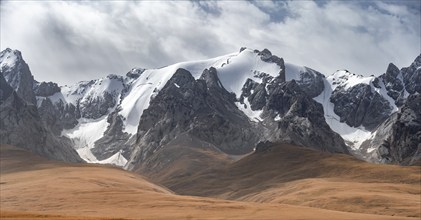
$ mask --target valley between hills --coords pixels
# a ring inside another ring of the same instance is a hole
[[[183,158],[178,158],[177,163],[168,165],[172,169],[165,169],[152,175],[143,176],[108,165],[78,164],[51,161],[10,145],[1,145],[0,163],[1,161],[1,219],[419,219],[421,215],[421,191],[420,187],[421,169],[419,161],[414,166],[380,165],[366,163],[347,155],[327,153],[285,144],[263,147],[259,150],[242,158],[223,157],[205,149],[180,147],[172,150],[182,152]],[[192,157],[208,164],[208,168],[203,167],[199,170],[189,169],[196,166]]]

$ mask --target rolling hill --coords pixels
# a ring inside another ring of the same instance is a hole
[[[334,211],[324,209],[284,204],[226,200],[202,197],[176,195],[170,190],[152,183],[143,177],[111,166],[84,164],[71,164],[47,160],[23,150],[7,145],[0,145],[1,154],[1,196],[0,211],[2,219],[277,219],[281,218],[296,219],[407,219],[402,216],[395,217],[391,216]],[[230,165],[234,170],[238,162]],[[252,198],[245,198],[242,200],[257,200]]]

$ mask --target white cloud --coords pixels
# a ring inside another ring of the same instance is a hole
[[[259,49],[267,48],[289,62],[308,66],[328,74],[340,68],[345,68],[356,73],[370,75],[383,73],[390,61],[401,67],[409,65],[420,52],[420,14],[404,5],[391,4],[387,2],[377,2],[368,6],[350,1],[332,1],[321,5],[311,1],[274,2],[270,1],[243,2],[237,1],[207,1],[203,2],[141,1],[128,2],[124,1],[90,2],[66,1],[53,1],[43,2],[32,1],[28,2],[1,2],[1,49],[8,47],[21,50],[37,80],[56,81],[63,84],[100,77],[112,73],[123,74],[133,67],[159,67],[181,61],[207,58],[237,51],[243,46]]]

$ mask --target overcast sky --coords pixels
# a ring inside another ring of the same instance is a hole
[[[102,77],[109,74],[124,74],[134,67],[156,68],[182,61],[209,58],[237,51],[243,46],[255,49],[267,48],[287,62],[308,66],[330,76],[336,69],[347,69],[352,72],[364,75],[379,75],[385,71],[389,62],[393,62],[399,67],[409,66],[421,50],[421,8],[419,0],[399,1],[324,1],[209,1],[201,2],[179,1],[82,1],[49,1],[9,2],[1,1],[1,50],[9,47],[21,51],[37,81],[55,81],[62,85]]]

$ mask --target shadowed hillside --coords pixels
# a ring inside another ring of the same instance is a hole
[[[370,164],[356,159],[349,155],[327,153],[285,144],[258,148],[256,152],[236,162],[198,172],[192,175],[186,175],[181,178],[172,178],[160,179],[159,182],[177,193],[185,195],[206,196],[218,198],[246,201],[293,204],[341,211],[419,217],[420,213],[420,194],[421,166],[406,167],[390,165],[382,165]]]
[[[277,219],[281,218],[292,219],[403,219],[399,217],[391,217],[334,211],[283,204],[233,201],[201,197],[179,196],[164,188],[153,184],[141,176],[115,168],[96,165],[83,164],[75,165],[49,161],[19,149],[5,145],[0,145],[1,187],[0,211],[1,219]]]

